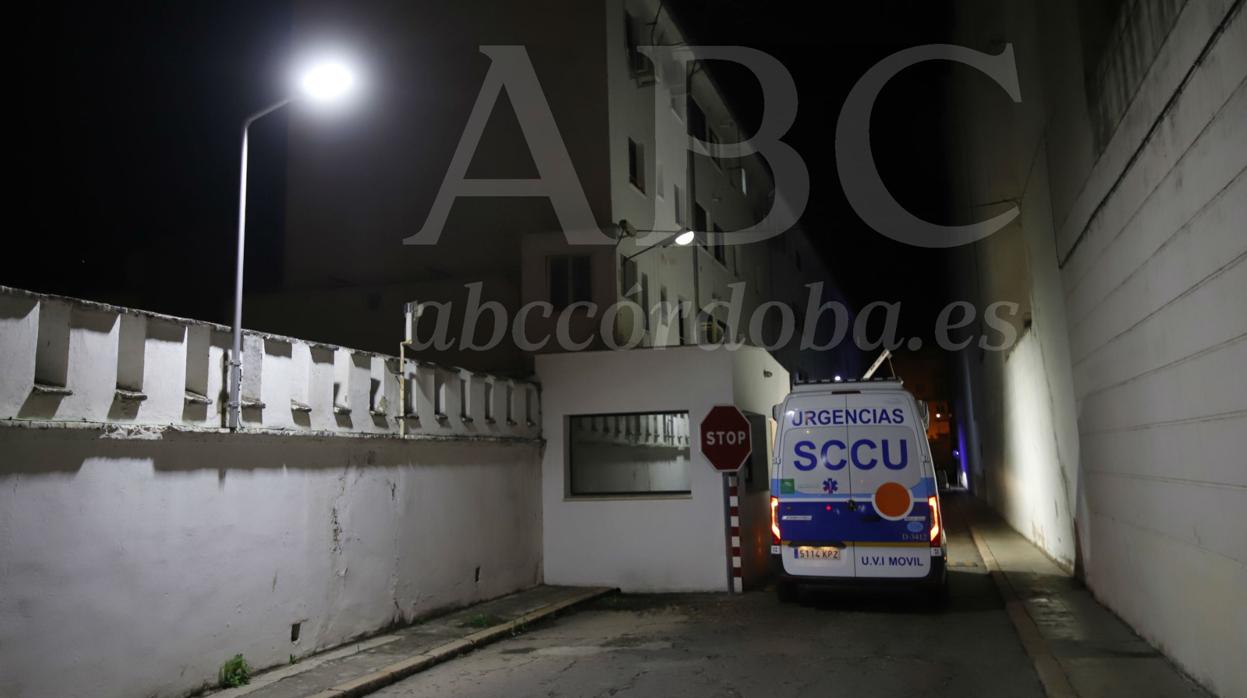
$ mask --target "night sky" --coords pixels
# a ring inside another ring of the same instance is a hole
[[[282,96],[291,31],[290,3],[235,0],[179,0],[175,2],[75,3],[40,4],[16,40],[26,68],[20,71],[25,97],[10,104],[22,135],[11,171],[23,173],[17,182],[18,226],[9,230],[10,243],[0,265],[0,283],[215,321],[224,321],[232,291],[241,121],[248,113]],[[263,121],[253,131],[248,236],[248,282],[254,289],[279,282],[284,174],[285,119],[281,116]]]
[[[222,322],[231,297],[237,191],[239,125],[246,114],[282,96],[291,36],[291,2],[225,0],[172,2],[76,3],[36,10],[17,39],[24,97],[12,106],[19,127],[13,163],[18,216],[0,265],[0,283],[46,292],[60,293]],[[860,75],[876,61],[904,47],[945,40],[947,4],[926,2],[861,3],[862,8],[794,1],[678,0],[671,5],[697,43],[750,45],[777,56],[795,76],[801,100],[797,124],[786,139],[802,154],[812,174],[811,202],[803,218],[844,292],[859,307],[872,300],[904,301],[902,334],[924,331],[943,302],[943,254],[901,245],[865,228],[845,202],[834,163],[834,128],[842,99]],[[885,182],[910,210],[933,221],[949,222],[941,187],[948,67],[929,63],[909,69],[889,85],[877,103],[872,139]],[[253,131],[247,261],[249,289],[280,287],[285,116],[262,120]],[[712,67],[746,125],[756,118],[757,84],[749,74],[718,63]]]

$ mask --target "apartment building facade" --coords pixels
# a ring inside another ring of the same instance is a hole
[[[334,3],[311,0],[300,5],[297,42],[313,46],[331,26],[342,42],[366,46],[376,65],[356,113],[329,120],[294,114],[290,125],[285,277],[288,291],[248,299],[248,326],[361,346],[396,347],[404,335],[402,307],[411,308],[409,358],[535,378],[542,388],[543,577],[548,583],[605,583],[636,591],[729,590],[762,579],[769,538],[767,499],[771,407],[788,391],[790,370],[826,377],[855,361],[846,345],[823,352],[800,351],[808,283],[822,282],[817,301],[840,299],[805,232],[796,226],[767,240],[735,245],[733,235],[765,218],[775,199],[773,177],[762,157],[727,158],[693,144],[735,143],[748,133],[716,84],[709,64],[648,59],[646,46],[683,47],[690,43],[669,8],[657,0],[518,3],[482,0],[467,14],[458,3]],[[737,500],[698,449],[698,426],[711,406],[727,403],[743,409],[753,425],[755,453],[739,477]],[[498,180],[534,180],[547,176],[561,149],[570,163],[596,231],[567,230],[550,196],[488,195]],[[480,194],[453,198],[442,222],[429,212],[462,175]],[[499,310],[506,325],[498,343],[484,352],[469,348],[494,335],[495,312],[477,313],[473,304]],[[524,94],[523,76],[537,79],[540,95]],[[556,143],[539,137],[551,118],[557,131]],[[452,342],[429,345],[441,328]],[[579,244],[577,234],[597,236],[598,244]]]
[[[392,351],[401,338],[400,307],[410,301],[426,304],[416,334],[430,336],[442,322],[461,340],[473,285],[480,301],[502,304],[508,321],[523,325],[523,342],[511,330],[490,350],[427,347],[431,360],[526,376],[535,353],[623,346],[649,347],[742,339],[765,344],[786,362],[814,367],[841,363],[829,355],[797,352],[801,333],[779,343],[781,325],[801,323],[805,286],[783,289],[782,305],[765,308],[756,333],[748,323],[781,285],[824,280],[824,297],[836,297],[828,276],[802,229],[795,227],[768,241],[733,245],[733,232],[753,225],[770,210],[775,185],[761,157],[729,158],[690,152],[691,137],[706,143],[732,143],[748,135],[715,84],[709,64],[650,61],[645,46],[683,47],[688,41],[671,12],[656,0],[606,0],[600,3],[548,2],[535,6],[485,0],[473,4],[479,12],[467,16],[452,2],[397,7],[386,3],[354,3],[348,13],[332,3],[311,0],[299,6],[296,44],[315,47],[333,26],[338,42],[368,46],[371,74],[359,105],[330,119],[296,111],[291,115],[285,249],[285,291],[248,297],[249,325]],[[448,183],[447,172],[461,149],[470,153],[469,180],[539,178],[526,128],[544,116],[519,108],[507,85],[493,102],[481,91],[493,67],[489,46],[518,46],[530,63],[603,244],[572,244],[549,200],[543,196],[455,197],[435,245],[403,243],[428,225],[433,204]],[[470,118],[481,109],[488,117],[478,140],[465,135]],[[685,228],[697,233],[693,245],[673,245],[673,234]],[[572,346],[557,340],[561,321]],[[783,249],[801,248],[799,256],[779,253]],[[624,305],[604,320],[607,308]]]

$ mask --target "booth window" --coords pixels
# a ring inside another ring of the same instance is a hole
[[[649,413],[581,415],[567,417],[568,493],[573,497],[683,495],[691,494],[688,412],[656,412]]]

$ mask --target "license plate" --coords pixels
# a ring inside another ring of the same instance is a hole
[[[794,554],[796,559],[816,559],[839,560],[841,549],[828,546],[824,547],[804,546],[799,546],[794,549]]]

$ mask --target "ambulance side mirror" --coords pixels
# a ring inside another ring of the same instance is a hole
[[[930,426],[930,414],[928,404],[923,400],[916,400],[916,402],[920,420],[924,431],[929,430]]]

